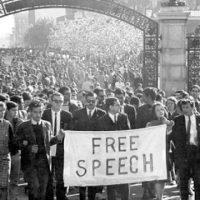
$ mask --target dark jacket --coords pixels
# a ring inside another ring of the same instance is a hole
[[[61,129],[66,130],[71,130],[72,128],[72,114],[68,112],[61,110],[60,127]],[[64,139],[62,142],[57,145],[56,156],[56,157],[63,158],[64,156]],[[51,109],[46,109],[48,110],[45,110],[43,114],[42,119],[47,121],[51,123],[52,125],[52,118]]]
[[[111,118],[110,118],[108,114],[105,115],[98,120],[97,125],[97,130],[100,131],[110,131],[125,130],[129,130],[130,128],[128,117],[126,114],[124,114],[120,113],[118,116],[117,123],[114,123]]]
[[[134,106],[126,104],[124,107],[124,111],[127,115],[130,123],[130,128],[132,129],[136,128],[136,110]]]
[[[73,117],[73,130],[80,131],[95,131],[97,127],[97,121],[98,119],[106,114],[105,111],[102,110],[98,108],[95,108],[95,111],[91,119],[89,119],[87,114],[87,110],[86,108],[82,108],[82,109],[75,111]]]
[[[175,146],[175,162],[177,166],[178,167],[179,167],[185,164],[188,160],[188,152],[187,139],[188,137],[186,131],[185,123],[185,119],[184,115],[180,115],[174,119],[175,124],[173,127],[172,132],[169,139],[172,140]],[[198,138],[198,146],[197,150],[196,159],[200,161],[200,115],[196,115],[196,123]]]
[[[33,129],[31,120],[30,120],[20,124],[17,130],[16,135],[17,139],[17,143],[21,152],[21,167],[23,171],[30,167],[32,167],[34,163],[35,154],[32,153],[32,145],[38,144],[36,142],[36,137]],[[51,167],[50,158],[50,145],[53,145],[58,143],[59,142],[57,138],[52,136],[52,131],[50,123],[46,121],[42,120],[43,133],[44,143],[47,159],[49,163],[49,167]],[[23,143],[23,141],[28,141],[28,145],[26,147]]]

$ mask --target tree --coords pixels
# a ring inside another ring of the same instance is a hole
[[[35,25],[31,26],[27,31],[24,37],[24,41],[26,45],[27,46],[33,48],[44,48],[48,47],[49,43],[49,36],[53,28],[54,28],[53,21],[49,19],[43,18],[45,19],[41,19],[36,22]]]

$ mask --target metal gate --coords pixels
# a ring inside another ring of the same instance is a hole
[[[199,85],[200,85],[200,25],[195,31],[195,32],[187,36],[188,44],[188,59],[187,63],[188,69],[188,90],[190,91],[192,86],[196,84]]]

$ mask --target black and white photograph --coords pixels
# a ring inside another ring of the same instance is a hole
[[[200,200],[200,0],[0,0],[0,200]]]

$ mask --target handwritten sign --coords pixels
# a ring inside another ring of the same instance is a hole
[[[91,132],[80,132],[72,131],[66,132],[64,146],[64,180],[65,186],[84,186],[107,185],[129,183],[167,179],[166,158],[166,125],[151,127],[147,128],[127,131]]]

